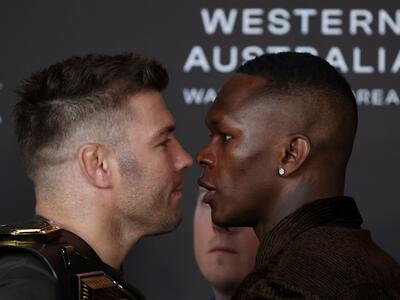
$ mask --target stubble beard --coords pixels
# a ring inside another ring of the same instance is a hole
[[[143,177],[130,174],[123,179],[123,190],[120,199],[121,206],[120,209],[126,220],[132,225],[133,229],[141,228],[141,231],[147,236],[157,235],[169,232],[175,229],[181,221],[181,211],[174,210],[170,205],[170,193],[168,187],[154,185],[148,182],[143,182],[144,175]]]
[[[129,152],[124,152],[119,155],[118,161],[122,177],[122,189],[119,201],[121,213],[124,217],[131,225],[133,230],[140,228],[143,233],[148,236],[161,234],[169,232],[175,229],[181,221],[182,215],[181,211],[176,211],[170,206],[171,202],[169,198],[171,197],[169,185],[165,184],[161,186],[153,183],[146,171],[135,159],[133,154]]]
[[[152,224],[150,225],[151,231],[148,235],[152,236],[167,233],[173,231],[180,223],[182,218],[182,214],[180,210],[179,211],[174,209],[170,205],[170,197],[169,190],[165,188],[154,189],[150,194],[152,199],[150,199],[149,203],[154,203],[147,208],[147,212],[152,215],[151,222]],[[167,206],[159,206],[159,204],[164,204]],[[158,206],[161,209],[157,210]]]

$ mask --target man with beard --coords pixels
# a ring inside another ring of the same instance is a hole
[[[1,226],[0,231],[0,299],[143,299],[141,293],[123,281],[120,267],[129,251],[141,237],[172,231],[181,220],[182,171],[193,162],[174,136],[175,120],[167,109],[161,94],[168,82],[168,75],[163,66],[153,59],[131,54],[114,55],[90,55],[83,57],[74,57],[35,73],[18,88],[19,101],[15,109],[17,137],[27,172],[35,187],[37,219],[31,222]]]
[[[261,243],[257,256],[255,270],[244,280],[232,299],[400,299],[400,269],[398,264],[372,241],[369,232],[361,228],[362,220],[354,200],[343,195],[346,166],[351,153],[357,125],[357,106],[352,90],[346,81],[329,63],[318,57],[302,53],[280,53],[263,55],[242,65],[234,76],[224,84],[206,117],[206,123],[211,133],[211,140],[198,154],[197,161],[205,170],[198,183],[208,190],[203,201],[211,205],[213,222],[222,227],[239,226],[253,226]]]

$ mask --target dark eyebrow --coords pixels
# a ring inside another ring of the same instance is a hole
[[[240,122],[230,116],[226,116],[226,115],[222,117],[206,116],[205,121],[206,126],[210,129],[218,128],[222,126],[232,126],[236,124],[239,124]]]
[[[159,130],[153,135],[151,139],[154,140],[156,140],[162,136],[166,134],[167,134],[171,133],[175,131],[176,127],[173,123],[172,125],[167,126]]]
[[[221,121],[219,118],[211,117],[208,115],[206,115],[205,122],[205,123],[208,128],[213,128],[218,127],[218,126]]]

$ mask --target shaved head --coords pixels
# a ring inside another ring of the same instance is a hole
[[[259,77],[264,79],[264,86],[258,88],[257,95],[253,98],[252,105],[258,105],[261,112],[270,114],[269,120],[275,130],[288,134],[302,133],[308,137],[312,145],[312,155],[327,155],[336,157],[335,162],[345,167],[351,153],[357,126],[357,107],[355,98],[349,85],[344,77],[332,66],[322,58],[304,53],[286,52],[288,53],[269,54],[258,57],[244,64],[237,70],[237,74],[245,74]]]

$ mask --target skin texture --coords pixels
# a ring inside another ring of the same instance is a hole
[[[97,143],[91,140],[81,146],[77,154],[63,166],[65,173],[60,181],[57,196],[46,193],[50,190],[37,187],[36,194],[38,200],[36,208],[37,213],[57,223],[62,227],[80,236],[93,248],[102,260],[115,268],[119,268],[123,260],[133,245],[143,236],[164,233],[172,230],[178,225],[181,218],[180,200],[182,196],[182,171],[192,164],[192,159],[183,149],[174,136],[175,120],[167,109],[160,93],[153,91],[145,91],[129,97],[127,108],[132,114],[131,120],[127,121],[124,141],[118,145]],[[48,201],[49,197],[58,201]]]
[[[207,190],[200,188],[194,218],[194,247],[195,257],[200,270],[203,275],[210,283],[217,300],[230,299],[241,282],[245,277],[254,268],[256,254],[259,242],[253,229],[249,227],[241,228],[230,228],[227,230],[212,223],[211,216],[211,209],[209,205],[202,200]]]
[[[335,144],[335,139],[339,141],[340,126],[327,128],[322,134],[317,116],[329,110],[324,106],[319,107],[305,101],[292,101],[293,95],[265,95],[265,90],[268,90],[268,82],[261,77],[238,73],[225,83],[206,116],[206,124],[211,133],[211,141],[197,154],[197,162],[205,169],[198,184],[208,190],[204,201],[212,207],[212,221],[222,227],[241,226],[253,226],[260,239],[283,218],[308,202],[321,198],[342,195],[344,183],[344,163],[335,156],[334,152],[323,152],[319,148],[329,149],[322,141],[322,137]],[[277,173],[280,167],[285,168],[285,175],[281,176]],[[331,170],[329,174],[325,173],[327,169]],[[311,99],[307,94],[304,99]],[[318,123],[314,125],[313,118]]]
[[[276,139],[273,132],[268,133],[264,127],[260,127],[260,116],[256,106],[249,105],[256,94],[264,85],[265,81],[261,78],[250,76],[237,76],[225,84],[207,115],[206,124],[210,131],[212,136],[208,145],[199,152],[197,160],[205,168],[200,184],[213,191],[212,200],[209,193],[206,197],[206,201],[211,200],[210,204],[212,208],[212,218],[215,223],[222,226],[254,226],[256,221],[263,216],[269,205],[265,198],[267,194],[271,200],[276,198],[274,194],[276,189],[275,172],[280,165],[271,158],[276,152]]]
[[[191,165],[192,161],[190,157],[184,150],[173,134],[175,127],[175,120],[166,107],[161,95],[156,93],[148,93],[146,97],[134,99],[131,104],[135,113],[134,117],[135,121],[127,129],[128,140],[127,147],[118,152],[118,159],[121,172],[118,182],[121,194],[118,203],[119,214],[124,217],[126,221],[142,228],[146,235],[157,234],[173,230],[180,222],[182,214],[180,203],[183,185],[182,170]]]

